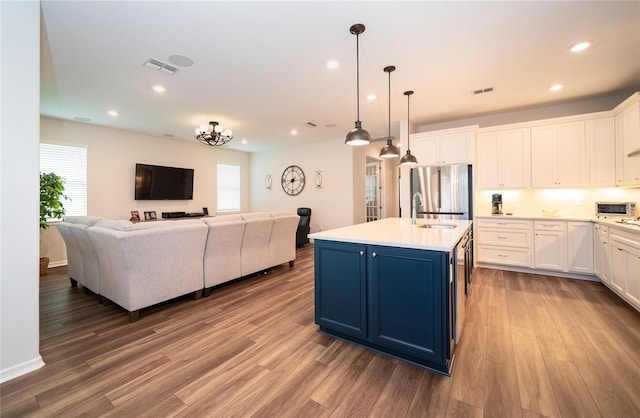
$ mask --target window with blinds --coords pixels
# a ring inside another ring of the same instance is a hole
[[[65,183],[65,193],[69,199],[63,202],[67,216],[82,216],[87,215],[87,152],[86,148],[80,147],[66,146],[40,143],[40,172],[48,173],[53,172],[64,179]]]
[[[217,211],[219,212],[240,211],[240,166],[217,164]]]

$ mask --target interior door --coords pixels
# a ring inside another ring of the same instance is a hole
[[[381,219],[381,211],[382,207],[381,200],[381,162],[367,159],[365,177],[365,207],[366,215],[365,213],[366,222],[375,221]]]

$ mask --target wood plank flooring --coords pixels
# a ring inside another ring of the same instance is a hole
[[[40,281],[40,351],[46,364],[42,369],[0,385],[1,417],[138,417],[438,417],[443,416],[488,417],[640,417],[640,315],[599,283],[475,268],[465,325],[451,379],[318,333],[313,320],[313,245],[299,249],[295,268],[284,265],[265,275],[257,275],[214,290],[210,296],[196,300],[186,297],[141,312],[140,321],[129,324],[126,312],[112,304],[101,305],[81,288],[71,288],[65,268],[52,269]]]

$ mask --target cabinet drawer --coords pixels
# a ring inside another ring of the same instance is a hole
[[[562,221],[535,221],[534,226],[535,230],[556,231],[564,231],[566,228],[566,222]]]
[[[531,251],[528,249],[508,248],[492,247],[482,245],[478,245],[478,262],[482,262],[489,263],[509,265],[528,267],[531,267]]]
[[[503,246],[516,247],[530,247],[530,231],[526,230],[505,230],[499,229],[479,228],[477,232],[478,236],[477,240],[479,244]]]
[[[531,221],[527,220],[505,219],[477,219],[476,223],[479,228],[489,228],[512,229],[531,229],[532,225]]]
[[[619,242],[630,246],[640,250],[640,235],[638,235],[617,229],[612,227],[609,232],[609,237],[611,240]]]

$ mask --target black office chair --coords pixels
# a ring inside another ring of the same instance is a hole
[[[296,246],[299,247],[310,242],[307,236],[310,232],[310,226],[311,208],[298,208],[297,213],[300,218],[299,223],[296,234]]]

